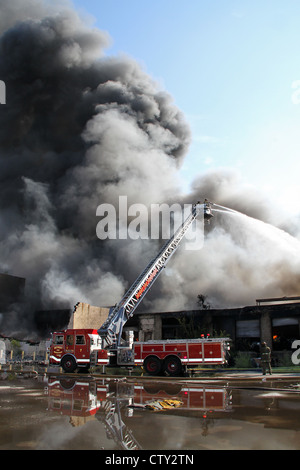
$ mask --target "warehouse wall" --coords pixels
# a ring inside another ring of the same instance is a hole
[[[89,328],[98,329],[104,322],[107,318],[109,313],[109,308],[103,307],[92,306],[89,304],[80,302],[75,306],[68,325],[68,328],[78,329],[83,328]]]

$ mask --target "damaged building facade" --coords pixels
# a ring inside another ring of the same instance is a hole
[[[157,312],[149,313],[137,312],[129,319],[124,328],[124,335],[132,338],[132,331],[135,340],[142,341],[161,339],[167,339],[197,337],[201,334],[215,336],[229,336],[236,350],[249,350],[253,344],[265,341],[275,351],[290,350],[292,341],[300,339],[300,297],[283,297],[285,298],[257,299],[255,305],[236,308],[215,309],[211,308],[165,312]],[[109,307],[98,307],[79,302],[73,309],[35,311],[33,315],[33,326],[41,340],[49,339],[51,332],[67,328],[99,328],[107,318],[109,311]],[[25,279],[5,274],[0,274],[0,313],[5,311],[12,302],[22,302],[24,295]],[[0,334],[7,334],[0,329]]]
[[[290,349],[292,341],[300,338],[300,297],[293,298],[263,299],[258,299],[255,305],[238,308],[197,310],[149,313],[145,314],[141,313],[133,316],[126,324],[124,330],[134,330],[136,340],[145,341],[152,339],[168,339],[184,337],[191,335],[209,334],[213,336],[229,336],[237,350],[249,350],[253,344],[265,341],[276,351]]]
[[[4,273],[0,273],[0,311],[1,313],[9,308],[11,304],[17,303],[22,301],[24,297],[25,283],[25,278]]]

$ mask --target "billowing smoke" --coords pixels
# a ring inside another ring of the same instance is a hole
[[[181,113],[174,105],[170,96],[159,88],[134,60],[126,57],[106,57],[104,52],[109,43],[109,35],[85,24],[75,12],[66,5],[52,7],[35,0],[29,2],[1,0],[0,78],[6,83],[6,105],[0,107],[0,186],[1,250],[0,271],[26,277],[26,297],[30,311],[40,308],[63,308],[82,300],[97,305],[112,305],[120,299],[126,286],[147,261],[147,250],[136,245],[134,258],[130,241],[120,244],[101,241],[96,236],[96,207],[105,202],[117,205],[119,195],[127,195],[129,205],[137,202],[145,204],[167,200],[178,191],[177,170],[189,144],[189,129]]]
[[[162,280],[164,294],[155,304],[156,309],[164,309],[167,305],[170,310],[175,309],[177,304],[188,305],[190,299],[195,299],[195,292],[203,294],[208,304],[213,308],[235,307],[255,304],[255,299],[300,295],[300,259],[299,218],[288,219],[284,211],[285,203],[279,208],[254,188],[242,182],[237,172],[227,169],[218,169],[202,175],[195,179],[190,198],[196,200],[199,195],[204,195],[217,204],[234,209],[232,212],[215,212],[205,237],[203,249],[196,251],[179,251],[172,263],[173,275],[165,276]]]
[[[8,317],[3,314],[1,328],[5,328],[5,318],[15,319],[14,328],[21,327],[21,321],[28,327],[34,310],[72,307],[77,301],[85,301],[94,305],[107,306],[119,301],[129,283],[133,281],[157,250],[159,242],[151,240],[99,240],[96,235],[96,208],[104,202],[118,206],[119,196],[127,196],[129,205],[136,203],[146,204],[184,202],[193,203],[203,196],[269,222],[269,209],[232,179],[232,174],[224,172],[200,176],[188,198],[182,195],[177,171],[187,151],[190,138],[189,126],[170,98],[135,61],[127,57],[111,57],[104,54],[110,40],[108,34],[86,24],[67,3],[44,3],[40,0],[0,0],[0,79],[6,83],[6,105],[0,105],[0,202],[1,246],[0,271],[26,278],[26,305],[14,306]],[[300,277],[297,248],[288,240],[277,239],[273,232],[254,233],[263,226],[248,227],[249,219],[240,222],[232,216],[219,214],[207,236],[203,250],[189,252],[181,248],[155,286],[154,294],[144,304],[144,308],[170,310],[194,308],[198,293],[205,294],[215,307],[244,304],[263,294],[288,295],[297,292]],[[273,233],[276,244],[268,240]]]

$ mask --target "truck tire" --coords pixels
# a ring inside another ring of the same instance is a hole
[[[75,371],[77,367],[77,365],[76,361],[74,357],[70,355],[65,355],[61,360],[61,366],[66,373],[71,373]]]
[[[179,376],[181,375],[183,370],[181,360],[176,356],[169,356],[164,359],[163,365],[163,369],[166,374],[170,376]]]
[[[146,372],[150,375],[151,375],[155,376],[160,374],[162,368],[162,364],[160,360],[155,356],[148,356],[144,361],[143,365]]]

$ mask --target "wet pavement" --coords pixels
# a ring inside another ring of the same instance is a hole
[[[43,450],[144,450],[237,450],[242,449],[265,450],[300,450],[300,375],[277,374],[265,377],[258,374],[233,374],[217,377],[171,379],[157,378],[121,377],[50,374],[32,372],[16,374],[0,372],[0,450],[28,449]]]

